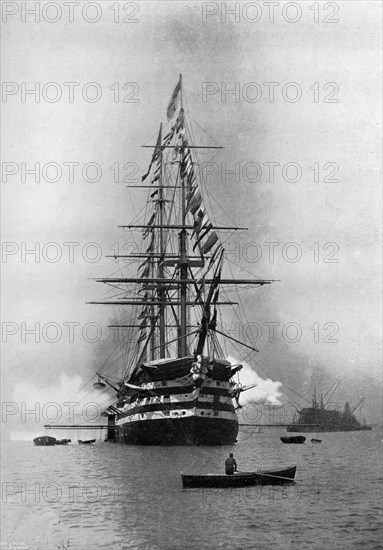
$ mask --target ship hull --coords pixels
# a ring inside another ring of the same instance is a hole
[[[196,446],[203,445],[208,446],[233,444],[236,440],[238,432],[238,420],[212,418],[190,417],[185,418],[171,418],[155,419],[129,422],[115,427],[115,441],[121,443],[137,445],[163,445]]]
[[[203,373],[192,373],[193,356],[151,362],[142,366],[139,375],[125,384],[126,393],[113,408],[115,416],[110,418],[109,430],[114,432],[113,440],[120,443],[136,445],[212,446],[233,444],[236,440],[239,427],[238,420],[233,403],[232,382],[233,370],[230,363],[223,359],[215,359]]]

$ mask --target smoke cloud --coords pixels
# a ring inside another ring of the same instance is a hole
[[[239,361],[233,357],[229,357],[228,360],[233,364],[241,363],[243,367],[239,374],[241,384],[244,386],[248,386],[253,384],[257,384],[257,386],[247,391],[241,393],[239,400],[241,407],[249,403],[269,403],[277,406],[281,406],[280,398],[282,397],[280,390],[282,383],[278,381],[274,381],[269,378],[268,379],[264,379],[259,376],[253,367],[245,361]]]
[[[54,429],[54,424],[105,424],[106,420],[100,415],[115,398],[107,387],[101,391],[93,388],[93,383],[95,379],[85,385],[83,379],[79,376],[70,377],[63,372],[55,385],[44,387],[37,387],[33,382],[27,381],[20,382],[15,385],[12,399],[5,408],[6,416],[5,420],[11,440],[29,440],[34,437],[44,434],[44,424],[51,424],[53,427],[48,434],[58,438],[66,437],[62,429]]]

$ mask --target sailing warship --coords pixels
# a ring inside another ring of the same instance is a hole
[[[226,253],[219,237],[220,231],[234,231],[247,229],[234,226],[224,226],[212,221],[204,204],[204,194],[198,160],[199,149],[223,149],[221,146],[195,145],[186,110],[181,74],[167,108],[168,130],[165,135],[161,123],[148,168],[138,187],[147,191],[148,197],[143,218],[121,228],[142,232],[140,252],[114,256],[135,263],[135,276],[113,277],[95,280],[118,290],[118,297],[90,303],[129,307],[130,319],[112,326],[134,333],[134,345],[127,350],[127,361],[122,378],[117,384],[100,371],[94,387],[103,388],[106,384],[116,392],[116,401],[106,409],[105,414],[108,418],[108,439],[128,444],[151,445],[221,445],[235,443],[239,426],[236,410],[239,405],[239,394],[255,385],[244,387],[233,379],[243,366],[239,364],[233,364],[226,358],[217,334],[241,344],[238,339],[226,334],[220,323],[221,307],[238,303],[222,295],[227,287],[232,289],[241,285],[257,287],[272,283],[272,280],[225,278],[222,273]]]

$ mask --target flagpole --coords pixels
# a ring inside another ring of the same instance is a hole
[[[180,89],[181,95],[180,93],[181,97],[181,109],[183,109],[183,93],[182,78],[182,74],[180,74]]]

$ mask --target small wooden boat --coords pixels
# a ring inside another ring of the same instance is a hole
[[[282,437],[280,438],[283,443],[290,444],[303,444],[306,440],[307,439],[303,436],[293,436],[291,437]]]
[[[48,436],[44,435],[46,436],[41,436],[34,439],[33,438],[34,445],[39,446],[52,446],[56,445],[57,441],[55,437]]]
[[[90,440],[78,440],[78,443],[81,444],[85,445],[88,444],[94,444],[96,443],[96,439],[92,439]]]
[[[323,440],[313,438],[312,440],[311,438],[311,443],[321,443],[322,441]]]
[[[71,439],[62,439],[60,440],[56,440],[56,445],[66,445],[70,443],[71,441]]]
[[[200,487],[213,488],[218,488],[241,487],[257,485],[283,485],[293,483],[296,471],[296,466],[287,468],[268,470],[262,470],[254,472],[238,472],[232,475],[220,474],[204,474],[200,475],[184,474],[181,473],[183,488],[196,488]]]

